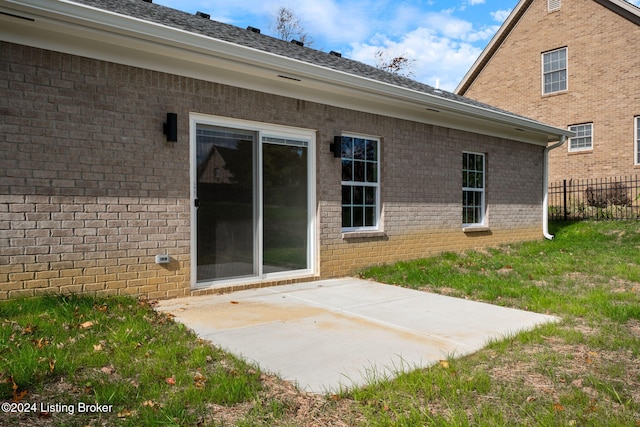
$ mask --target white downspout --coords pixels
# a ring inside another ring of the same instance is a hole
[[[548,156],[550,151],[563,145],[566,139],[566,136],[562,135],[560,141],[553,145],[549,146],[544,150],[543,161],[543,232],[544,238],[549,240],[553,240],[554,236],[549,233],[548,224]]]

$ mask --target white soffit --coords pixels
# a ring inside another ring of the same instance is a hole
[[[304,62],[174,28],[67,1],[35,0],[0,0],[0,36],[3,40],[50,50],[154,70],[308,101],[494,136],[545,146],[567,131],[548,126],[532,120],[471,105]]]

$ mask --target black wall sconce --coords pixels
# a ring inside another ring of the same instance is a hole
[[[163,124],[163,132],[167,137],[167,142],[177,142],[177,113],[167,113],[167,122]]]
[[[342,143],[343,137],[341,136],[334,136],[334,142],[330,144],[330,150],[333,154],[335,158],[341,158],[342,154]]]

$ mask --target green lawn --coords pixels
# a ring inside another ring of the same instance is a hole
[[[345,397],[364,403],[369,425],[423,425],[462,426],[480,425],[593,426],[640,426],[640,222],[590,222],[555,226],[556,240],[535,242],[461,254],[447,253],[434,258],[369,269],[362,273],[363,277],[412,288],[560,316],[563,320],[491,345],[474,355],[458,360],[451,360],[427,370],[412,372],[393,381],[346,393]]]
[[[153,425],[196,425],[213,405],[231,405],[251,399],[261,388],[260,375],[258,370],[200,340],[165,314],[156,313],[146,302],[125,298],[101,298],[66,296],[49,296],[4,302],[0,306],[0,401],[15,403],[13,409],[24,413],[0,414],[0,425],[55,425],[74,426],[123,425],[130,426]],[[101,404],[106,413],[79,413],[82,405]],[[31,414],[44,408],[45,414]]]
[[[586,222],[553,226],[556,240],[533,242],[459,254],[447,253],[433,258],[374,268],[361,272],[361,276],[400,286],[556,315],[563,320],[492,344],[475,354],[461,359],[450,357],[431,368],[418,370],[360,388],[325,396],[300,393],[295,387],[200,340],[168,316],[154,312],[148,302],[124,298],[57,296],[0,302],[0,401],[34,406],[59,403],[78,408],[80,403],[111,405],[111,412],[78,414],[65,412],[0,414],[0,426],[219,426],[226,425],[249,426],[423,426],[640,426],[640,222]]]

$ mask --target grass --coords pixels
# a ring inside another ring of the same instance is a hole
[[[557,315],[563,319],[560,323],[547,325],[489,345],[486,349],[466,358],[448,360],[446,364],[402,375],[395,380],[344,393],[344,397],[360,402],[384,402],[384,411],[373,405],[364,406],[369,410],[367,417],[369,425],[436,425],[457,426],[480,425],[579,425],[640,426],[640,266],[637,261],[640,250],[640,224],[633,222],[585,223],[557,225],[555,241],[534,242],[460,254],[448,253],[432,258],[372,268],[362,273],[363,277],[401,286],[481,301],[499,305]]]
[[[325,396],[302,393],[289,384],[200,340],[168,316],[154,312],[147,302],[121,298],[53,296],[0,303],[0,390],[0,401],[113,404],[113,411],[105,414],[1,414],[0,425],[77,426],[275,426],[515,426],[640,426],[640,222],[585,222],[555,225],[556,239],[441,256],[367,269],[360,276],[400,286],[560,316],[561,321],[488,344],[487,348],[464,358],[451,357],[430,368],[411,371],[392,378],[373,378],[368,386]]]
[[[4,319],[0,331],[0,399],[23,403],[51,405],[59,404],[76,409],[72,415],[64,411],[36,416],[10,414],[11,425],[43,422],[38,418],[53,419],[54,425],[77,426],[113,424],[129,426],[152,425],[195,425],[212,404],[230,405],[250,399],[261,387],[258,370],[200,340],[165,314],[156,313],[146,302],[123,298],[100,298],[69,296],[48,296],[0,303],[0,318]],[[77,410],[79,403],[111,405],[112,410],[105,414],[79,414]]]

